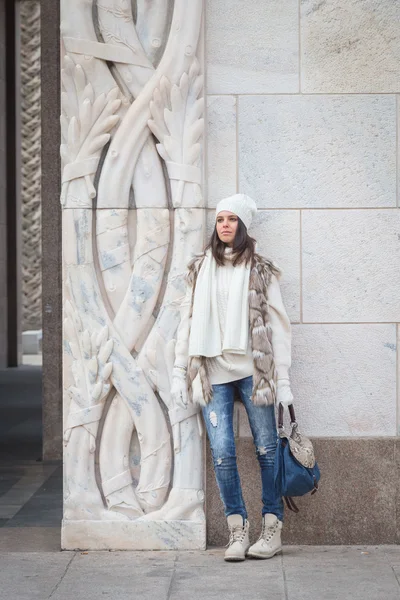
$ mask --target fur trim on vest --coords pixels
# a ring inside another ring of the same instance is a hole
[[[253,381],[252,402],[256,405],[270,405],[275,403],[276,395],[276,372],[273,355],[272,338],[268,308],[268,302],[267,291],[272,275],[279,275],[280,271],[271,261],[255,254],[250,273],[248,294],[250,330],[254,369],[253,374]],[[203,404],[207,404],[212,398],[212,387],[210,383],[206,357],[202,356],[189,357],[188,378],[189,397],[193,399],[192,390],[193,382],[198,374],[202,389]],[[193,302],[198,274],[204,259],[204,255],[193,259],[189,265],[187,279],[193,290],[192,295],[192,304],[190,312],[190,319],[192,316]]]

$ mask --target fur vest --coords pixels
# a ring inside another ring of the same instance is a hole
[[[280,271],[271,261],[255,254],[251,267],[248,292],[250,331],[254,369],[253,374],[253,385],[252,402],[256,405],[270,405],[275,403],[276,395],[276,371],[274,361],[272,343],[272,333],[269,321],[268,304],[268,288],[272,275],[279,275]],[[192,398],[192,387],[194,381],[198,374],[201,385],[203,399],[206,404],[212,399],[212,387],[210,383],[206,356],[193,356],[189,358],[188,371],[188,379],[189,397]],[[190,319],[192,315],[193,301],[198,274],[204,259],[204,255],[194,258],[189,265],[187,279],[192,288],[192,304],[190,312]]]

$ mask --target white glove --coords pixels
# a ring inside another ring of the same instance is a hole
[[[282,404],[285,409],[287,409],[289,405],[293,404],[293,396],[291,391],[289,379],[280,379],[277,383],[277,405]]]
[[[177,406],[181,408],[186,409],[188,404],[188,394],[186,378],[186,373],[183,369],[174,367],[173,371],[171,393],[171,398],[173,403]]]

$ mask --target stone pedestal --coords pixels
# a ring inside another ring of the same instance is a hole
[[[142,522],[138,521],[124,522],[86,521],[76,521],[64,520],[62,526],[62,549],[97,550],[206,550],[206,521],[186,521],[182,520],[174,521],[152,521]]]

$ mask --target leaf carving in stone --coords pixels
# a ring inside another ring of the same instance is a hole
[[[103,93],[96,97],[91,83],[87,83],[84,70],[80,64],[76,65],[67,55],[64,60],[65,67],[62,71],[62,80],[63,84],[61,126],[62,143],[60,150],[64,166],[63,175],[63,184],[83,176],[87,185],[88,197],[94,198],[96,193],[93,183],[93,179],[103,147],[107,144],[111,136],[110,132],[117,124],[119,117],[116,113],[120,106],[119,91],[117,87],[110,90],[107,94]],[[65,194],[62,194],[62,202],[65,203]]]
[[[109,359],[113,349],[113,340],[108,338],[108,326],[103,327],[98,334],[90,334],[87,330],[83,330],[81,319],[70,302],[66,302],[65,308],[66,318],[64,322],[64,328],[66,341],[69,345],[74,360],[72,366],[75,386],[70,386],[67,391],[76,406],[76,410],[72,410],[68,417],[63,440],[68,443],[73,427],[84,426],[91,435],[91,452],[95,449],[96,430],[92,425],[100,421],[102,405],[110,389],[110,377],[113,365]]]
[[[198,165],[200,160],[202,147],[200,141],[204,128],[204,99],[201,95],[203,87],[203,78],[200,72],[199,63],[195,57],[188,73],[183,73],[178,85],[173,84],[165,77],[161,78],[160,87],[155,89],[153,99],[150,103],[150,110],[152,117],[148,122],[149,127],[158,140],[157,150],[166,163],[170,178],[193,183],[201,183],[201,173]]]
[[[127,24],[133,20],[132,18],[131,9],[128,4],[128,0],[122,0],[121,6],[117,6],[111,7],[105,6],[100,3],[97,3],[97,9],[102,10],[113,15],[114,16],[123,19]]]

